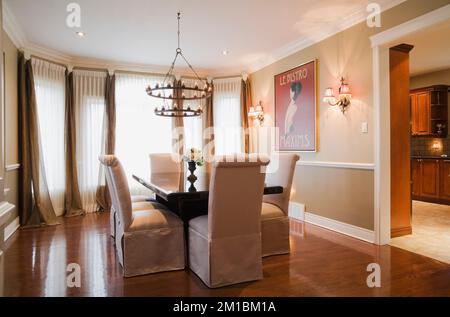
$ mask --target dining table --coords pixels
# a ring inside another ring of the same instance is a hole
[[[189,248],[188,235],[189,221],[196,217],[208,214],[209,189],[211,173],[204,167],[197,169],[193,175],[188,171],[161,173],[156,172],[147,177],[132,175],[135,180],[148,189],[155,193],[155,201],[165,206],[179,217],[183,221],[185,237],[186,248]],[[280,194],[283,193],[283,187],[276,184],[265,183],[264,190],[264,195]],[[189,257],[186,253],[187,263],[189,263]]]
[[[179,216],[187,228],[190,219],[203,215],[208,214],[209,187],[211,174],[204,168],[198,168],[193,179],[189,171],[162,173],[155,172],[146,177],[145,176],[131,175],[135,180],[148,189],[155,193],[155,200],[164,205],[170,210]],[[270,184],[266,183],[264,189],[264,195],[278,194],[283,193],[283,187],[276,184]]]

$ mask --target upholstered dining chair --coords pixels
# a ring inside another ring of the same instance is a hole
[[[179,173],[181,170],[181,161],[176,155],[169,153],[154,153],[149,155],[150,159],[150,171],[153,173]]]
[[[131,199],[133,205],[133,209],[140,209],[144,208],[144,209],[148,207],[148,204],[144,203],[149,200],[149,197],[148,197],[141,195],[133,195],[132,194]],[[110,234],[113,239],[115,239],[116,229],[116,211],[114,207],[114,204],[111,205],[110,216]],[[111,180],[107,180],[110,176],[108,172],[105,172],[106,176],[108,187],[111,182]],[[113,196],[114,194],[111,189],[112,188],[109,188],[109,192],[111,199],[111,203],[114,198]]]
[[[150,170],[157,171],[161,173],[174,172],[180,172],[180,163],[176,163],[173,159],[172,154],[168,153],[159,153],[157,154],[150,154]],[[136,208],[142,204],[138,204],[146,201],[150,201],[154,200],[154,197],[149,197],[141,195],[132,195],[131,199]],[[110,231],[113,238],[115,237],[116,225],[116,213],[113,206],[112,206],[110,214]]]
[[[286,254],[290,252],[289,229],[289,219],[288,215],[289,203],[293,179],[296,163],[300,158],[297,154],[278,153],[278,166],[277,170],[266,174],[266,182],[283,187],[283,194],[265,195],[263,199],[261,218],[262,246],[262,253],[263,257],[273,255]],[[276,161],[273,158],[272,164]]]
[[[131,197],[126,176],[122,166],[118,159],[112,155],[99,157],[101,163],[105,165],[108,174],[107,181],[112,193],[112,202],[117,213],[116,232],[116,249],[119,261],[123,268],[123,276],[128,277],[158,272],[185,269],[185,245],[182,221],[162,205],[150,202],[142,202],[135,205],[131,202]]]
[[[192,219],[189,223],[189,267],[208,287],[213,288],[244,282],[262,279],[263,275],[262,270],[260,222],[262,199],[264,191],[265,166],[269,163],[268,159],[252,162],[248,162],[248,156],[242,157],[217,157],[212,169],[209,192],[209,214]]]

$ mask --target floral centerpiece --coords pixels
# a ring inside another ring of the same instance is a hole
[[[194,174],[195,169],[196,171],[196,166],[203,166],[204,164],[204,159],[201,151],[195,148],[191,148],[188,152],[188,153],[183,156],[183,160],[188,163],[188,168],[191,173],[188,179],[192,184],[197,178]]]

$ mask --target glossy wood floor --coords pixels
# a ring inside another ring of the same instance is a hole
[[[208,288],[189,270],[156,274],[126,279],[122,277],[121,268],[116,259],[113,243],[109,235],[108,214],[91,214],[87,216],[62,220],[63,225],[31,230],[20,230],[9,239],[6,245],[4,264],[4,296],[11,296],[378,296],[382,295],[389,296],[450,296],[450,265],[390,246],[379,247],[339,234],[307,224],[293,223],[291,241],[292,251],[290,255],[277,256],[264,259],[264,280],[212,290]],[[81,288],[66,288],[66,267],[68,263],[79,263],[83,272]],[[371,289],[366,286],[367,265],[374,262],[380,263],[382,272],[382,287],[378,289]]]

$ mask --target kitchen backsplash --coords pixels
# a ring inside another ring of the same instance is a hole
[[[411,141],[411,156],[440,156],[444,154],[448,155],[450,158],[450,139],[448,136],[446,139],[438,138],[431,138],[413,137]]]

